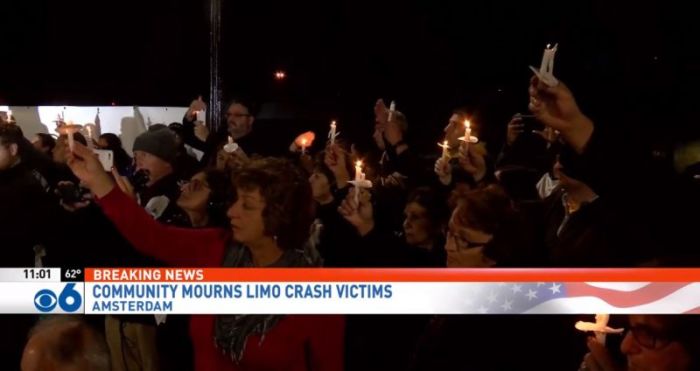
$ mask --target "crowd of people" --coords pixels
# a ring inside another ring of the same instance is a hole
[[[108,133],[92,138],[63,132],[58,138],[40,132],[31,143],[11,117],[0,122],[0,204],[6,212],[0,213],[3,240],[0,264],[6,267],[48,266],[99,267],[117,266],[250,267],[590,267],[693,266],[700,261],[692,233],[700,192],[698,177],[680,175],[660,182],[636,173],[646,155],[622,153],[621,143],[602,121],[592,119],[579,109],[574,95],[563,82],[551,87],[534,77],[529,84],[529,115],[517,115],[505,126],[506,142],[497,152],[472,139],[464,128],[470,112],[456,108],[447,119],[442,153],[420,154],[408,138],[409,118],[378,100],[374,108],[374,153],[359,151],[350,138],[335,137],[317,147],[308,147],[303,135],[293,141],[286,156],[273,156],[265,135],[255,130],[255,104],[235,99],[226,107],[225,124],[215,131],[197,120],[197,112],[208,108],[201,98],[193,100],[181,123],[152,125],[134,141],[131,158],[116,135]],[[89,332],[81,321],[44,324],[62,329],[55,333],[33,332],[21,366],[28,371],[32,362],[64,362],[52,356],[58,334],[91,343],[80,347],[99,354],[90,370],[244,370],[497,369],[493,347],[511,343],[503,339],[469,335],[475,322],[461,317],[220,315],[216,316],[170,316],[160,325],[153,316],[115,316],[88,318]],[[629,361],[626,369],[593,339],[581,368],[596,370],[643,369],[696,370],[699,326],[691,319],[647,316],[633,317],[621,349]],[[113,151],[114,167],[108,172],[93,154],[91,147]],[[17,321],[6,327],[12,338],[27,338],[29,322]],[[19,363],[21,348],[7,351]],[[84,339],[100,336],[105,346]],[[628,165],[628,158],[640,158],[634,166]]]

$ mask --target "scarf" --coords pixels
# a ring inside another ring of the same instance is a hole
[[[233,361],[238,364],[243,356],[248,337],[253,334],[261,334],[260,345],[264,341],[266,333],[282,319],[283,315],[256,315],[237,314],[233,315],[217,315],[215,322],[215,332],[214,336],[215,346],[225,354],[229,354]],[[307,246],[302,250],[288,250],[274,263],[266,267],[312,267],[321,265],[321,259],[312,246]],[[239,244],[234,244],[228,250],[223,263],[223,267],[240,268],[249,268],[254,267],[252,256],[247,247]]]

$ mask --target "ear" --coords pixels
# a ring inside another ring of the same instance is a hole
[[[13,143],[9,145],[8,149],[11,155],[13,156],[17,156],[18,154],[18,147],[17,143]]]

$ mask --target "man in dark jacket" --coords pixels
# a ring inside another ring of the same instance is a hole
[[[254,130],[255,114],[255,107],[252,102],[241,99],[233,99],[228,105],[225,114],[225,125],[220,126],[217,131],[211,133],[203,121],[197,121],[197,112],[206,110],[207,106],[200,96],[199,98],[191,103],[183,119],[183,140],[188,145],[205,153],[201,163],[208,163],[211,158],[216,156],[216,150],[228,142],[229,136],[238,145],[245,154],[249,156],[255,154],[266,156],[285,153],[286,148],[275,148],[265,133]]]

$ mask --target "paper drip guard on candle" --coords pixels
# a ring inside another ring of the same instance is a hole
[[[622,333],[625,329],[615,329],[607,326],[609,319],[609,314],[595,314],[596,323],[580,321],[576,322],[575,327],[578,330],[582,331],[587,332],[591,331],[595,333],[596,340],[603,345],[605,345],[606,339],[606,334],[618,334]]]
[[[557,86],[559,82],[553,74],[554,59],[559,44],[555,44],[553,48],[548,44],[543,53],[542,61],[539,70],[532,66],[528,66],[538,78],[542,82],[551,87]]]
[[[239,148],[238,144],[234,142],[232,137],[230,135],[228,138],[228,142],[223,148],[225,152],[230,153],[236,152]]]

